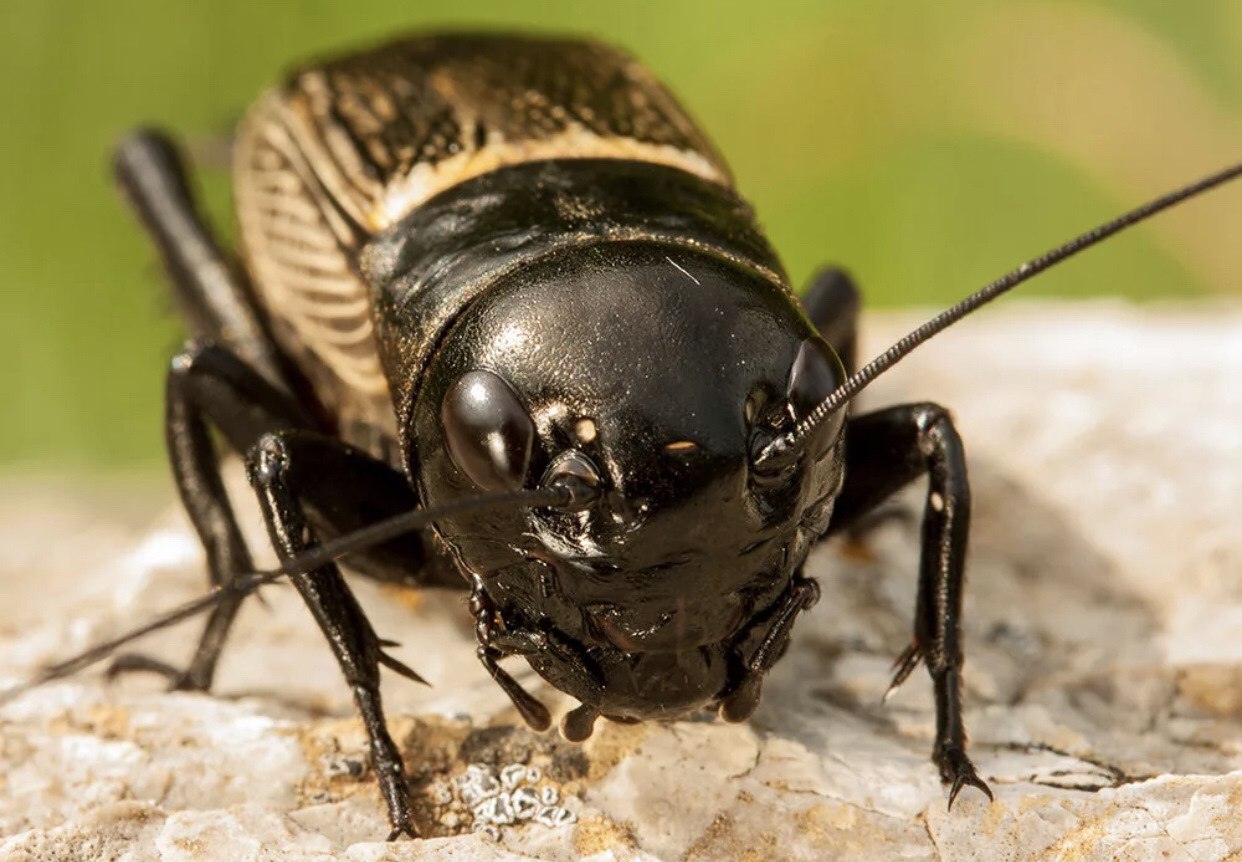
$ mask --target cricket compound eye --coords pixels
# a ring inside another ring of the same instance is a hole
[[[515,490],[522,486],[529,467],[536,432],[532,419],[511,386],[493,372],[479,370],[466,373],[451,386],[441,406],[441,421],[448,450],[453,462],[481,489],[490,491]]]

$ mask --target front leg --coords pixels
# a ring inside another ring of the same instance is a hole
[[[369,737],[373,768],[388,809],[392,840],[402,834],[416,836],[401,757],[384,721],[379,685],[379,668],[381,664],[418,681],[418,675],[382,652],[382,644],[334,563],[290,578],[327,638],[353,695]],[[271,539],[283,561],[291,559],[318,541],[302,501],[324,497],[323,478],[336,475],[334,460],[348,457],[348,446],[314,434],[290,432],[264,435],[252,449],[248,461],[248,477],[259,498]]]
[[[787,594],[777,610],[761,641],[744,663],[741,676],[731,691],[722,699],[719,712],[722,718],[730,722],[740,722],[749,717],[758,706],[764,677],[787,647],[794,622],[800,613],[813,607],[820,599],[820,588],[814,579],[803,577],[800,571],[794,576]]]
[[[991,798],[991,791],[978,776],[966,752],[967,742],[961,707],[961,611],[970,509],[970,492],[963,444],[946,409],[929,402],[894,407],[849,420],[846,429],[846,478],[829,527],[829,534],[844,531],[898,490],[926,473],[929,479],[922,531],[919,582],[912,642],[896,661],[896,672],[889,691],[899,686],[922,660],[933,679],[936,708],[936,739],[932,758],[950,789],[949,806],[964,786],[975,786]]]
[[[547,707],[528,692],[506,671],[497,662],[503,655],[538,651],[546,646],[546,639],[538,635],[524,643],[509,633],[497,631],[497,611],[481,579],[477,574],[471,577],[470,609],[476,623],[477,656],[494,680],[509,698],[525,722],[539,733],[551,726],[551,717]]]

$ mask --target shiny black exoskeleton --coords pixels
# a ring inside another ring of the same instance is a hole
[[[531,640],[521,650],[545,679],[584,702],[571,733],[581,736],[593,712],[620,719],[669,717],[729,698],[743,687],[747,663],[768,634],[812,542],[824,532],[843,474],[840,423],[824,428],[808,448],[799,469],[773,477],[754,468],[753,455],[845,379],[842,365],[783,286],[769,275],[774,263],[739,202],[696,177],[661,166],[586,160],[515,167],[465,183],[427,203],[363,252],[368,279],[405,310],[384,320],[381,342],[401,344],[400,321],[420,319],[417,308],[474,281],[469,270],[502,271],[510,259],[524,263],[489,282],[455,317],[420,374],[403,375],[397,397],[399,426],[417,447],[406,451],[406,468],[428,506],[487,491],[551,483],[568,470],[599,490],[595,503],[581,511],[514,511],[441,520],[438,533],[474,576],[504,632]],[[470,237],[510,236],[503,251],[479,251]],[[441,245],[436,224],[454,227]],[[611,239],[623,227],[634,238]],[[457,258],[461,244],[475,250]]]
[[[898,489],[925,474],[930,477],[914,635],[894,685],[923,660],[932,674],[938,706],[934,760],[955,794],[968,783],[988,792],[966,755],[960,704],[960,610],[969,503],[964,454],[948,413],[933,404],[906,405],[847,420],[842,410],[804,434],[792,432],[852,372],[858,295],[841,271],[826,271],[799,301],[718,157],[663,89],[620,52],[587,43],[461,36],[415,39],[307,69],[258,107],[238,145],[239,209],[248,278],[239,278],[196,214],[175,148],[159,133],[136,133],[118,151],[118,176],[162,252],[195,335],[169,371],[166,424],[173,473],[218,585],[254,568],[223,489],[209,425],[245,457],[275,545],[285,559],[394,513],[518,489],[574,487],[573,505],[479,511],[440,518],[432,535],[395,538],[349,558],[359,572],[403,584],[469,589],[482,661],[533,727],[547,728],[551,716],[497,664],[506,655],[523,655],[545,680],[582,702],[563,721],[565,735],[581,740],[599,715],[623,721],[672,717],[706,706],[741,721],[756,708],[764,674],[785,649],[796,616],[819,597],[801,565],[815,541],[851,526]],[[396,833],[414,833],[399,755],[383,723],[378,667],[418,677],[386,653],[333,563],[292,577],[337,655],[370,734],[375,767]],[[214,607],[198,650],[185,671],[126,656],[116,666],[164,671],[178,687],[206,689],[241,597],[229,595]],[[518,88],[517,102],[505,101],[484,86]]]

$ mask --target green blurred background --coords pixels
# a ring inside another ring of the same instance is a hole
[[[672,86],[719,144],[799,284],[820,261],[844,262],[856,273],[872,305],[942,303],[1078,230],[1149,196],[1242,156],[1242,1],[1095,0],[1088,2],[841,0],[736,4],[696,0],[631,3],[395,2],[173,2],[169,0],[4,0],[0,14],[6,45],[0,57],[0,245],[5,271],[0,316],[0,466],[61,470],[93,468],[159,469],[162,368],[180,339],[150,249],[115,198],[105,169],[107,154],[121,133],[137,123],[158,123],[184,134],[196,152],[218,154],[200,180],[217,221],[231,234],[227,177],[219,156],[231,126],[250,100],[290,62],[417,27],[460,25],[578,32],[621,43],[636,52]],[[1025,289],[1027,295],[1121,294],[1138,299],[1242,292],[1242,187],[1215,195],[1053,273]]]

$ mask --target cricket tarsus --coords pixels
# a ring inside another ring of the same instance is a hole
[[[987,797],[990,802],[995,800],[990,787],[977,774],[975,768],[962,748],[954,748],[941,753],[937,758],[942,781],[950,786],[947,804],[947,810],[951,811],[954,803],[962,789],[968,786],[975,787]]]

